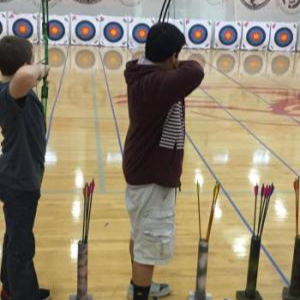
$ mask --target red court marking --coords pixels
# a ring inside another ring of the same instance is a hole
[[[300,117],[300,89],[291,89],[277,88],[275,89],[271,87],[264,88],[256,87],[247,87],[247,89],[258,94],[264,94],[278,96],[278,99],[274,100],[269,100],[270,104],[267,109],[257,109],[248,107],[244,107],[229,105],[222,105],[227,109],[233,111],[259,113],[288,116],[296,117]],[[224,109],[216,104],[212,104],[210,100],[205,97],[189,97],[186,101],[186,105],[187,109],[195,108],[202,109],[209,109],[213,110],[220,109]],[[208,90],[219,89],[225,89],[225,88],[245,90],[245,88],[238,87],[220,86],[209,87],[209,86],[203,87]],[[127,95],[120,95],[116,97],[115,96],[116,104],[121,105],[127,103]],[[263,124],[269,125],[288,126],[293,126],[295,125],[272,123],[260,123]],[[200,112],[192,111],[192,113],[200,115]],[[250,123],[253,121],[248,121],[246,122]]]

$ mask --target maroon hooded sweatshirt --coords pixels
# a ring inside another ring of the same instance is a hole
[[[125,177],[127,183],[131,185],[141,185],[154,183],[166,187],[179,187],[182,168],[184,150],[185,130],[185,105],[184,98],[194,91],[200,84],[205,76],[202,68],[196,61],[185,61],[180,63],[177,69],[171,70],[166,70],[156,65],[140,64],[136,61],[131,61],[126,64],[125,77],[127,85],[128,98],[129,118],[130,122],[125,144],[123,164],[123,170]]]

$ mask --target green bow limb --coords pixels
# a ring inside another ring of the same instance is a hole
[[[48,40],[49,34],[49,9],[48,0],[41,0],[42,2],[42,14],[43,18],[42,25],[42,29],[44,45],[44,52],[45,50],[44,56],[44,60],[43,64],[46,66],[50,65],[49,64],[49,44]],[[44,109],[45,116],[47,116],[48,95],[49,90],[47,77],[46,75],[43,79],[43,83],[41,93],[41,98]]]

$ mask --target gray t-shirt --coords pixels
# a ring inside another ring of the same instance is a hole
[[[4,139],[2,143],[2,153],[0,156],[0,187],[4,187],[16,190],[32,191],[40,189],[44,173],[44,169],[46,146],[46,126],[43,107],[35,93],[31,90],[23,99],[15,100],[10,96],[8,83],[0,83],[0,125]]]

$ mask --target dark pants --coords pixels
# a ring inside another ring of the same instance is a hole
[[[38,282],[34,266],[33,259],[35,252],[35,240],[33,232],[34,221],[35,219],[38,201],[40,197],[40,191],[29,192],[27,191],[17,191],[5,189],[0,189],[0,199],[4,204],[3,208],[5,217],[6,231],[4,236],[1,271],[1,279],[4,288],[10,295],[13,300],[40,300]]]

